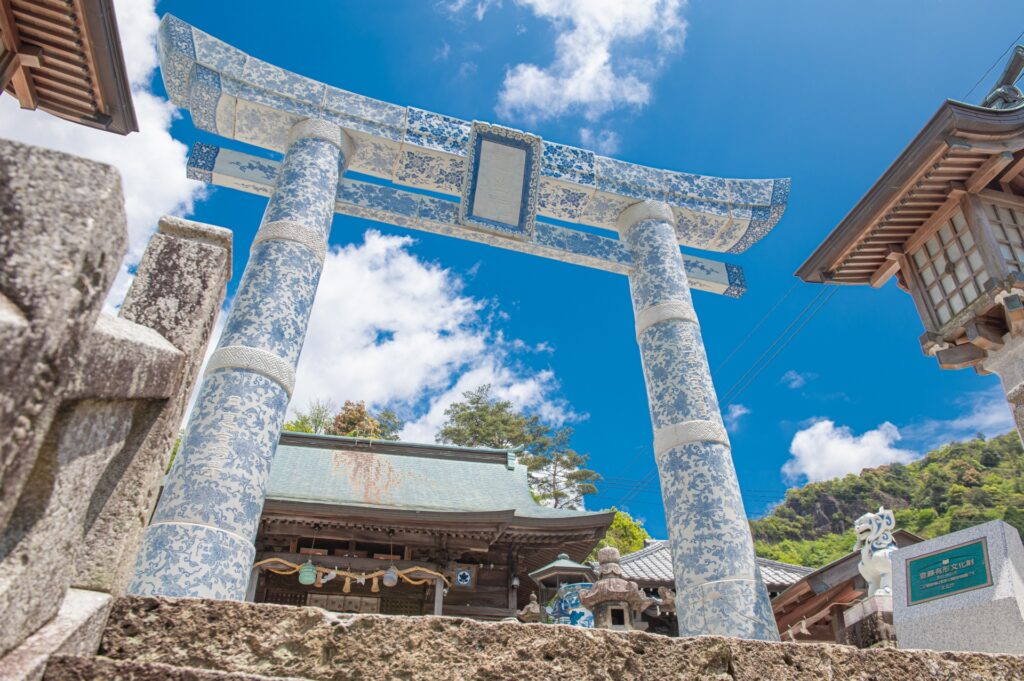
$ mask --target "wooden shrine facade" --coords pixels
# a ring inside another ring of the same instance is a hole
[[[955,369],[971,366],[986,374],[983,361],[1024,329],[1024,105],[997,110],[948,100],[893,164],[799,270],[796,275],[809,282],[880,287],[894,275],[900,288],[910,293],[926,330],[920,340],[924,353],[936,357],[942,368]]]
[[[39,109],[76,123],[124,135],[138,130],[112,0],[0,0],[0,88],[18,99],[22,109]]]
[[[393,567],[400,571],[419,569],[444,574],[448,585],[436,580],[387,586],[382,580],[332,579],[319,585],[302,585],[295,574],[278,574],[266,569],[256,569],[249,596],[255,601],[299,605],[313,605],[336,611],[411,615],[442,614],[493,620],[515,616],[517,609],[528,603],[531,585],[528,573],[552,561],[560,552],[582,561],[606,531],[614,514],[546,508],[535,503],[530,495],[525,466],[516,461],[514,452],[312,435],[284,433],[277,449],[256,542],[256,563],[275,557],[296,565],[307,562],[347,574],[368,575]]]

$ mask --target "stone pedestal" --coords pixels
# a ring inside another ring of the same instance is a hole
[[[294,384],[294,374],[325,256],[339,174],[351,147],[348,138],[337,126],[318,120],[303,120],[293,126],[287,152],[216,352],[212,354],[181,446],[139,554],[129,592],[144,595],[244,599],[255,552],[253,544],[265,495],[266,483]]]
[[[893,554],[893,619],[900,648],[1024,654],[1024,547],[1016,528],[997,520],[900,549]]]
[[[732,460],[729,441],[723,423],[677,238],[672,210],[664,203],[646,201],[627,208],[618,220],[618,229],[631,256],[630,288],[653,428],[655,456],[659,473],[676,585],[676,602],[680,636],[717,635],[776,641],[779,637],[770,603],[757,568],[751,536]]]
[[[892,595],[875,595],[851,606],[843,612],[843,628],[838,642],[862,648],[884,645],[895,645],[895,630],[893,626]]]

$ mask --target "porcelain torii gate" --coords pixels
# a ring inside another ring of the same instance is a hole
[[[136,594],[242,599],[245,594],[270,464],[283,423],[335,212],[433,232],[628,275],[654,433],[654,450],[660,477],[675,576],[680,635],[716,634],[777,641],[773,614],[754,559],[752,542],[689,288],[738,297],[744,290],[739,267],[681,254],[679,244],[710,251],[741,252],[764,236],[780,218],[788,196],[789,180],[731,180],[660,170],[622,162],[514,130],[381,102],[301,77],[245,54],[168,14],[160,25],[159,46],[163,78],[172,101],[189,111],[196,128],[285,154],[282,163],[197,143],[188,162],[190,177],[270,197],[219,344],[211,358],[179,452],[143,544],[129,591]],[[536,220],[538,216],[618,231],[619,239]],[[383,183],[341,177],[346,169],[387,181]],[[460,197],[450,201],[400,186]]]

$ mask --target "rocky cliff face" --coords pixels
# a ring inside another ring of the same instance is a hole
[[[677,639],[642,633],[582,629],[565,626],[508,622],[484,623],[455,618],[336,615],[319,609],[232,602],[184,599],[122,598],[116,602],[103,637],[99,657],[64,657],[51,660],[45,678],[51,681],[95,679],[175,680],[295,678],[324,680],[349,679],[462,680],[490,681],[560,679],[634,680],[649,679],[744,681],[849,680],[853,681],[1016,680],[1024,678],[1024,657],[968,653],[857,649],[840,645],[771,643],[712,637]]]

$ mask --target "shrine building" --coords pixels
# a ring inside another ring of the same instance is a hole
[[[284,432],[276,451],[256,541],[256,559],[248,597],[257,602],[318,606],[332,611],[413,615],[429,614],[465,616],[488,621],[511,617],[526,604],[535,585],[528,575],[565,553],[575,561],[583,561],[609,527],[615,513],[550,508],[537,503],[531,495],[526,468],[512,451]]]
[[[805,281],[820,284],[882,286],[891,279],[912,298],[924,329],[919,341],[923,354],[934,357],[942,369],[972,368],[981,375],[999,375],[1019,433],[1024,427],[1024,266],[1024,93],[1014,85],[1024,71],[1024,45],[1016,47],[1000,79],[979,105],[947,100],[890,166],[795,274]]]

